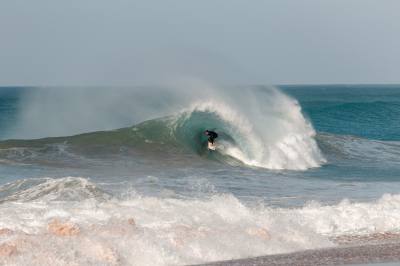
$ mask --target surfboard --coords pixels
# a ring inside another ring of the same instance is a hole
[[[214,144],[211,144],[209,141],[208,143],[208,149],[211,150],[215,150],[216,148],[215,142]]]

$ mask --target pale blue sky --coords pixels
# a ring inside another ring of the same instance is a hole
[[[400,83],[400,0],[255,0],[243,1],[229,0],[199,1],[183,0],[179,1],[89,0],[0,0],[0,85],[130,85],[157,84],[176,79],[190,77],[217,83],[238,84],[329,83]]]

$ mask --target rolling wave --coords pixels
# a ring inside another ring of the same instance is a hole
[[[173,154],[177,156],[195,158],[206,158],[232,165],[246,165],[271,169],[278,169],[301,170],[319,166],[326,162],[325,155],[329,160],[358,161],[376,163],[381,162],[399,164],[399,142],[376,140],[348,135],[341,135],[323,132],[316,134],[310,123],[302,116],[300,108],[295,101],[283,95],[279,95],[287,102],[282,101],[282,109],[260,114],[260,117],[250,116],[233,108],[226,103],[213,101],[203,102],[197,102],[173,115],[145,121],[134,126],[108,131],[100,131],[65,137],[46,138],[33,140],[9,140],[0,142],[0,157],[2,162],[14,161],[28,163],[36,162],[54,164],[62,162],[65,166],[69,162],[75,165],[82,163],[89,163],[89,156],[122,153],[126,150],[134,150],[133,156],[143,156],[150,159],[160,155],[169,156]],[[208,152],[207,147],[207,138],[203,132],[207,129],[215,130],[219,135],[217,142],[218,147],[216,152]]]
[[[112,151],[120,151],[124,148],[133,148],[137,151],[152,155],[156,153],[179,154],[195,153],[201,156],[208,154],[206,147],[207,139],[203,133],[205,129],[215,130],[219,134],[217,151],[208,157],[230,164],[235,164],[239,163],[251,166],[273,169],[303,170],[322,165],[325,161],[314,139],[315,132],[311,125],[302,115],[300,106],[297,101],[272,88],[271,90],[248,96],[242,100],[237,99],[224,101],[218,100],[196,101],[173,115],[146,121],[131,127],[108,131],[100,131],[67,137],[46,138],[34,140],[10,140],[0,142],[0,155],[9,159],[16,155],[20,158],[32,159],[32,154],[51,154],[50,158],[61,153],[69,155],[78,152],[88,153],[93,152],[97,154]],[[20,149],[19,153],[15,153],[16,149]]]

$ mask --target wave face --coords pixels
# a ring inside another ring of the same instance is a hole
[[[96,132],[61,138],[50,138],[28,141],[5,141],[0,144],[3,148],[9,147],[14,150],[2,150],[3,156],[7,158],[15,154],[15,147],[36,147],[36,150],[19,152],[23,155],[37,153],[39,148],[47,152],[48,148],[43,149],[42,145],[50,145],[59,144],[83,147],[94,146],[134,146],[143,150],[152,149],[161,153],[170,153],[171,149],[176,152],[190,151],[202,156],[206,151],[207,139],[203,132],[207,129],[215,130],[219,135],[217,142],[218,148],[212,157],[221,162],[232,164],[245,164],[251,166],[273,169],[303,170],[322,165],[325,161],[314,139],[315,132],[312,126],[303,116],[298,102],[273,88],[265,89],[259,89],[247,90],[246,93],[233,93],[226,97],[218,96],[214,99],[198,100],[194,101],[171,116],[149,120],[132,127],[111,131]]]

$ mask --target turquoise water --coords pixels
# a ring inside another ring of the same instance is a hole
[[[123,257],[130,253],[128,246],[147,243],[144,250],[150,254],[137,254],[134,260],[145,266],[150,260],[154,265],[197,263],[215,260],[270,254],[336,245],[331,239],[337,236],[399,231],[400,200],[398,194],[400,187],[400,86],[368,85],[305,85],[271,88],[264,86],[185,91],[172,88],[164,90],[148,88],[4,88],[0,89],[0,210],[0,224],[39,235],[51,217],[61,217],[84,227],[89,224],[119,224],[125,218],[134,217],[141,229],[138,238],[131,238],[114,250]],[[217,152],[211,152],[206,149],[205,128],[218,131]],[[100,241],[89,233],[88,237],[102,245],[112,240],[106,237]],[[169,242],[171,234],[182,240]],[[264,227],[273,238],[265,238]],[[29,220],[22,217],[24,212],[29,213]],[[40,213],[34,205],[41,203]],[[73,244],[72,250],[83,248]]]
[[[313,124],[317,131],[343,135],[352,135],[370,139],[383,140],[400,140],[400,118],[399,114],[400,110],[400,87],[395,85],[371,85],[367,86],[359,85],[347,86],[332,85],[328,86],[287,86],[282,88],[300,101],[305,114],[309,116]]]

